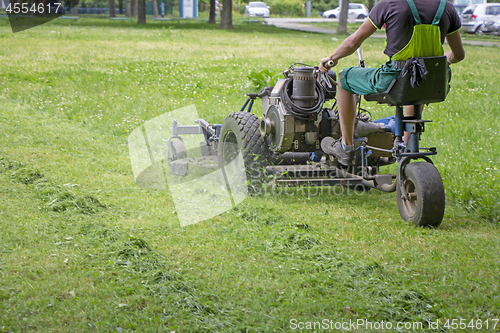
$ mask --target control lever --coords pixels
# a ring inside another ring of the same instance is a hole
[[[361,48],[359,48],[357,49],[358,61],[358,67],[363,67],[364,69],[365,65],[365,61],[363,59],[362,55]]]

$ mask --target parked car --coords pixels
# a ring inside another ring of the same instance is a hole
[[[496,15],[491,19],[486,20],[484,24],[483,24],[481,28],[481,32],[485,34],[490,34],[500,36],[500,15]]]
[[[362,4],[354,3],[349,3],[348,16],[350,16],[353,12],[357,19],[363,19],[367,17],[369,12],[366,6]],[[340,14],[340,7],[330,10],[326,11],[321,15],[325,18],[338,18]]]
[[[247,6],[245,8],[245,13],[247,16],[254,17],[263,17],[268,18],[270,14],[269,7],[263,2],[249,2]]]
[[[495,16],[500,14],[500,3],[486,3],[488,4],[483,4],[468,6],[462,13],[460,17],[462,24],[462,31],[468,33],[481,33],[482,26],[486,20],[493,18]]]
[[[456,10],[457,14],[460,15],[462,14],[465,9],[466,7],[467,9],[467,5],[453,4],[455,5],[453,5]]]

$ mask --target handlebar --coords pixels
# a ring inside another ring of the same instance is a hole
[[[358,57],[358,67],[365,67],[365,63],[363,58],[362,56],[362,52],[360,47],[356,50]],[[329,60],[325,65],[325,67],[330,68],[334,67],[334,62],[331,60]]]
[[[365,67],[365,63],[362,56],[361,48],[360,47],[357,49],[358,61],[358,67]]]

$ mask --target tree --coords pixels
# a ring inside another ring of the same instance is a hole
[[[78,0],[72,0],[72,15],[74,16],[78,16]]]
[[[153,0],[152,2],[153,10],[153,14],[154,18],[158,18],[159,17],[158,8],[157,0]]]
[[[126,17],[130,17],[132,16],[131,11],[131,0],[125,0],[125,15]]]
[[[339,25],[338,32],[347,32],[347,18],[348,14],[349,0],[340,0],[341,2],[341,10],[339,16]]]
[[[221,19],[220,28],[225,29],[233,29],[232,20],[232,0],[223,0],[223,4],[221,12]]]
[[[112,17],[116,17],[116,11],[115,0],[109,0],[109,16]]]
[[[146,4],[145,0],[136,0],[136,1],[138,4],[138,16],[137,24],[146,24]]]
[[[131,16],[135,18],[136,17],[137,17],[138,6],[137,5],[137,0],[131,0]]]
[[[211,24],[215,24],[216,22],[216,13],[215,0],[210,0],[209,16],[209,20],[208,23]]]
[[[118,0],[119,12],[120,15],[124,14],[123,13],[123,0]]]
[[[368,10],[371,11],[371,10],[374,6],[374,0],[368,0]]]

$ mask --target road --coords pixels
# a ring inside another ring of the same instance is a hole
[[[264,20],[268,24],[273,25],[279,28],[303,31],[308,32],[322,33],[329,34],[336,34],[336,28],[329,28],[319,27],[311,25],[307,25],[307,23],[327,22],[336,23],[338,22],[338,19],[315,18],[268,18]],[[495,46],[500,47],[500,42],[488,41],[462,40],[463,44],[471,45],[488,46]],[[375,38],[385,38],[385,36],[380,34],[375,34],[370,37]],[[355,22],[360,23],[365,21],[361,19],[357,19]]]

